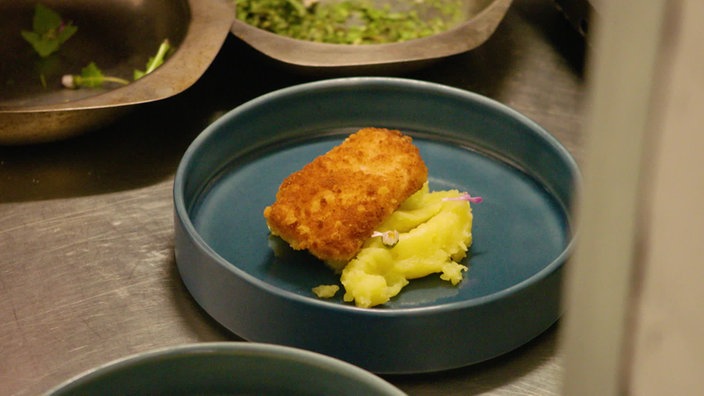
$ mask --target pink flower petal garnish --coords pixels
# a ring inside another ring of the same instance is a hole
[[[483,200],[483,198],[478,196],[471,196],[469,193],[465,192],[460,195],[461,196],[455,197],[451,197],[443,198],[443,201],[462,201],[460,200],[468,201],[472,203],[481,203]]]

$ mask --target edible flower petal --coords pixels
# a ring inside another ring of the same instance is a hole
[[[396,230],[390,230],[385,232],[375,231],[372,233],[372,237],[381,237],[381,240],[384,245],[391,247],[395,246],[399,240],[399,232]]]
[[[460,201],[462,200],[467,201],[473,203],[481,203],[483,200],[483,198],[478,196],[471,196],[469,193],[465,192],[461,194],[459,195],[461,196],[443,198],[443,201]]]

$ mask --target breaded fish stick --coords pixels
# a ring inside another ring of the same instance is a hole
[[[427,179],[428,170],[411,138],[398,131],[378,128],[365,128],[351,135],[342,143],[289,176],[282,183],[276,195],[276,201],[263,212],[272,234],[279,236],[297,250],[305,249],[334,268],[341,269],[358,252],[377,226],[410,196],[421,188]]]

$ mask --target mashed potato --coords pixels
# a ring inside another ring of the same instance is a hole
[[[460,263],[472,242],[472,214],[470,204],[466,199],[461,199],[462,194],[457,190],[429,192],[427,182],[422,189],[409,198],[388,218],[377,228],[380,232],[395,230],[399,233],[398,241],[392,247],[384,244],[381,237],[374,237],[367,240],[360,252],[342,270],[341,281],[345,289],[344,300],[360,307],[370,307],[385,303],[398,294],[411,280],[439,272],[441,279],[456,285],[463,279],[463,274],[468,268]]]

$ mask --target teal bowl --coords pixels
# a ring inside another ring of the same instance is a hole
[[[518,348],[552,326],[560,316],[560,289],[564,262],[572,249],[574,233],[570,211],[579,177],[577,166],[567,150],[549,133],[523,115],[495,101],[467,91],[422,81],[383,77],[357,77],[318,81],[274,91],[235,108],[207,128],[188,148],[176,173],[174,188],[176,261],[181,277],[195,300],[218,322],[245,340],[285,345],[311,350],[344,360],[376,373],[400,374],[438,371],[482,362]],[[341,296],[324,300],[317,298],[310,289],[321,284],[339,284],[338,276],[308,254],[284,249],[276,253],[261,211],[272,202],[283,179],[360,128],[368,126],[396,128],[412,136],[428,167],[431,190],[454,188],[484,197],[483,203],[474,205],[473,245],[470,250],[465,279],[455,288],[433,276],[413,281],[391,302],[371,309],[361,309],[342,301]]]
[[[283,346],[238,342],[225,343],[207,343],[183,345],[137,354],[107,364],[80,375],[50,391],[46,396],[99,395],[245,395],[351,395],[399,396],[405,393],[375,375],[343,361],[308,351]]]

